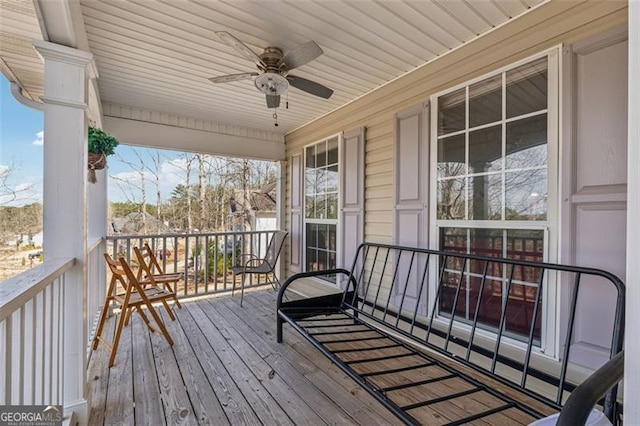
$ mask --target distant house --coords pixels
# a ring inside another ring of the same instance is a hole
[[[250,191],[249,197],[245,197],[244,191],[236,189],[229,201],[230,212],[229,225],[231,231],[250,231],[271,230],[276,229],[276,183],[273,182],[257,190]]]
[[[123,217],[116,217],[112,218],[111,222],[113,234],[121,234],[126,235],[137,234],[160,233],[166,233],[170,231],[169,227],[153,216],[148,213],[133,212]]]

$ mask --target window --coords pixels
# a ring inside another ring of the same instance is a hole
[[[432,152],[438,163],[432,175],[433,211],[432,235],[440,250],[535,261],[548,259],[549,230],[553,225],[555,189],[547,183],[555,182],[557,110],[557,61],[554,52],[434,97]],[[533,311],[536,277],[528,270],[515,271],[509,294],[505,294],[510,271],[501,270],[489,271],[490,278],[480,295],[479,271],[471,261],[466,268],[462,291],[454,313],[463,322],[472,321],[479,297],[479,326],[491,330],[497,329],[503,301],[508,298],[505,332],[515,338],[528,334],[526,323]],[[461,277],[445,267],[445,287],[438,300],[441,315],[450,315],[457,284]],[[534,334],[540,343],[544,332],[542,315],[537,316]]]
[[[305,211],[305,271],[311,271],[335,268],[337,263],[339,182],[339,136],[335,136],[306,147],[304,163]]]

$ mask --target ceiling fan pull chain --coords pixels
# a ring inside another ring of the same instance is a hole
[[[288,110],[288,91],[287,89],[286,96],[285,108]]]
[[[273,115],[274,116],[272,116],[275,121],[274,126],[277,127],[278,127],[278,121],[277,121],[278,119],[277,112],[274,112],[277,111],[277,107],[274,111]]]

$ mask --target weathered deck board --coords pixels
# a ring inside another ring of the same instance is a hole
[[[297,390],[308,405],[312,407],[324,421],[330,424],[342,424],[356,422],[357,420],[348,415],[345,416],[345,412],[335,410],[336,399],[329,398],[324,393],[314,389],[315,385],[301,372],[299,364],[289,359],[283,355],[287,348],[276,346],[274,334],[268,330],[274,321],[270,321],[273,315],[264,318],[260,318],[260,313],[254,311],[254,315],[246,319],[247,323],[242,331],[248,335],[248,341],[264,358],[274,371],[278,370],[284,381]],[[226,303],[216,304],[216,309],[225,316],[231,316],[231,308],[225,312],[224,308],[229,308]],[[241,311],[235,315],[242,315]],[[305,359],[300,362],[309,362]]]
[[[245,292],[245,308],[239,307],[239,297],[221,296],[183,302],[183,309],[175,309],[177,321],[170,321],[163,309],[159,310],[175,343],[171,347],[159,333],[150,333],[137,314],[133,314],[131,324],[124,329],[114,368],[107,368],[109,350],[103,345],[92,354],[88,371],[88,394],[90,398],[90,424],[276,424],[281,425],[304,424],[395,424],[396,419],[324,357],[318,355],[315,349],[292,335],[288,340],[296,345],[275,343],[275,294],[268,286],[264,290]],[[104,336],[111,340],[117,315],[107,321]]]
[[[144,423],[160,425],[161,424],[166,424],[165,419],[163,406],[157,395],[159,395],[159,389],[151,341],[147,327],[138,315],[133,315],[132,322],[132,331],[137,342],[133,346],[133,350],[132,354],[134,367],[133,372],[135,411],[135,421],[140,424]],[[148,368],[137,368],[141,366],[148,366]]]
[[[300,395],[301,390],[290,387],[282,377],[289,366],[285,366],[277,372],[263,359],[263,355],[256,352],[247,340],[244,333],[240,333],[233,328],[241,330],[246,326],[234,316],[229,319],[220,313],[214,303],[200,305],[209,318],[217,327],[236,352],[238,357],[247,364],[266,389],[278,402],[293,421],[300,424],[323,424],[322,418],[307,403]],[[228,310],[228,314],[233,315]]]
[[[109,384],[118,383],[118,387],[109,386],[107,393],[104,423],[107,425],[130,425],[134,424],[133,376],[132,357],[129,355],[132,349],[131,330],[131,326],[123,328],[116,357],[116,363],[111,369],[109,376]],[[117,323],[120,315],[113,315],[112,320]],[[101,349],[106,349],[103,344]]]
[[[183,328],[175,323],[169,325],[170,319],[166,312],[162,312],[163,319],[168,326],[174,343],[173,349],[181,377],[185,384],[185,388],[194,411],[197,423],[201,425],[223,425],[228,423],[228,419],[213,390],[211,385],[200,364],[199,357],[194,351],[190,344]]]
[[[208,319],[198,304],[185,303],[185,307],[189,310],[190,316],[181,315],[179,319],[184,326],[193,331],[197,338],[191,337],[192,344],[201,350],[200,355],[201,360],[207,363],[205,370],[215,384],[214,390],[226,411],[232,424],[251,424],[257,422],[259,417],[271,420],[275,423],[285,424],[288,419],[285,414],[246,365],[237,361],[237,355],[225,339],[215,327],[207,327]],[[197,334],[196,327],[200,327],[201,332]],[[234,366],[228,369],[224,366]]]
[[[276,351],[295,363],[297,368],[321,391],[325,393],[361,424],[367,425],[374,424],[397,424],[397,418],[381,405],[362,388],[326,358],[318,354],[317,350],[313,347],[297,333],[285,327],[285,344],[279,344],[275,342],[275,322],[270,320],[273,316],[273,307],[266,298],[249,298],[247,303],[259,315],[246,316],[246,321],[253,329],[262,333],[266,336],[271,336],[269,340]],[[358,403],[354,405],[353,398],[357,399]]]
[[[290,327],[284,327],[284,344],[275,342],[275,293],[267,287],[245,293],[244,308],[239,307],[239,297],[221,296],[183,301],[183,309],[175,309],[177,321],[170,321],[163,309],[159,310],[175,343],[171,347],[159,333],[150,333],[137,314],[133,315],[131,324],[124,329],[114,368],[107,369],[108,350],[103,346],[92,355],[88,373],[88,393],[91,399],[90,424],[267,424],[281,425],[304,424],[397,424],[398,420],[387,410]],[[441,424],[464,413],[483,411],[487,407],[499,405],[495,398],[483,392],[478,392],[463,399],[434,404],[428,409],[411,410],[416,417],[426,424]],[[378,348],[392,344],[388,338],[331,344],[332,349],[355,349],[370,346],[373,350],[362,353],[344,352],[342,358],[346,360],[356,359],[360,356],[373,357],[404,351],[393,348]],[[432,366],[404,373],[371,377],[380,386],[389,386],[447,374],[443,368]],[[400,402],[415,403],[414,397],[436,397],[465,388],[456,379],[441,382],[439,388],[424,388],[413,394],[395,390]],[[525,418],[516,410],[510,410],[473,423],[479,425],[525,423]],[[394,365],[418,362],[413,356],[394,360],[357,364],[364,370],[388,369]],[[112,337],[117,315],[108,320],[104,336]],[[348,328],[349,320],[337,319],[330,329]],[[370,337],[378,333],[365,332],[356,334]]]
[[[151,339],[157,375],[161,398],[163,404],[165,417],[167,424],[176,425],[196,425],[198,424],[184,384],[184,380],[179,369],[173,349],[159,331],[151,333]],[[168,332],[172,335],[174,340],[177,333],[175,322],[165,322]],[[146,365],[141,367],[147,368],[150,366]]]
[[[99,350],[91,352],[90,362],[87,374],[87,395],[92,404],[89,420],[89,424],[102,424],[105,415],[107,391],[109,382],[110,370],[107,368],[109,353],[101,342]],[[115,330],[115,321],[111,320],[106,323],[102,333],[103,338],[110,343],[113,338]]]

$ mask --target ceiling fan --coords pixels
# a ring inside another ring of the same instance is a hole
[[[299,67],[315,59],[325,52],[313,41],[302,44],[285,55],[281,48],[271,46],[264,48],[263,53],[259,55],[241,41],[226,31],[220,31],[215,34],[239,52],[246,58],[254,62],[260,72],[251,72],[226,75],[209,78],[212,83],[224,83],[255,78],[254,83],[257,89],[266,95],[267,108],[277,108],[280,104],[280,95],[286,91],[291,86],[308,93],[327,99],[333,94],[333,90],[316,82],[297,76],[289,75],[289,71]]]

